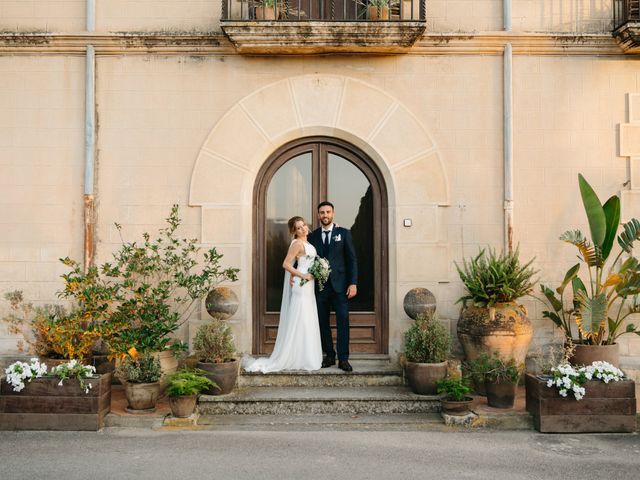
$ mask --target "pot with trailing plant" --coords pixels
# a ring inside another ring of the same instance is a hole
[[[550,319],[563,333],[566,341],[576,346],[571,362],[575,365],[588,365],[595,361],[605,361],[615,366],[619,365],[619,357],[617,339],[621,334],[632,333],[640,335],[640,329],[632,323],[626,324],[628,317],[640,312],[640,261],[633,253],[633,245],[640,237],[640,221],[634,218],[623,224],[618,235],[621,210],[620,198],[616,195],[611,196],[603,205],[593,189],[583,176],[578,175],[579,187],[590,230],[590,240],[579,230],[567,231],[561,235],[560,240],[573,245],[578,249],[581,262],[574,265],[567,271],[561,284],[554,290],[542,284],[540,288],[551,309],[543,312],[543,316]],[[613,247],[616,240],[620,249],[614,257]],[[582,272],[585,282],[580,276]]]
[[[160,378],[162,373],[159,359],[148,353],[139,354],[133,346],[125,357],[115,369],[115,376],[123,383],[125,390],[125,394],[128,404],[127,411],[131,413],[145,413],[155,411],[156,404],[161,392]]]
[[[476,360],[470,363],[469,369],[476,378],[481,378],[484,383],[488,405],[497,408],[512,408],[514,404],[518,382],[524,370],[524,364],[517,364],[514,358],[505,360],[497,354],[489,355],[483,352]]]
[[[447,358],[450,346],[450,337],[446,329],[435,317],[435,313],[424,313],[417,316],[413,323],[405,333],[405,373],[411,390],[415,393],[423,395],[434,395],[437,391],[436,382],[445,378],[447,373]]]
[[[478,255],[472,258],[468,263],[465,259],[462,267],[456,265],[460,277],[468,293],[459,299],[463,304],[457,327],[457,333],[468,362],[475,361],[483,352],[492,355],[495,351],[504,359],[514,358],[517,364],[523,364],[533,337],[533,328],[524,305],[519,304],[517,300],[531,292],[534,284],[533,276],[537,273],[531,266],[533,259],[523,265],[519,259],[519,250],[498,254],[492,249],[481,249]],[[484,389],[482,384],[475,383],[476,390],[482,394]]]
[[[214,247],[202,253],[195,239],[187,239],[179,236],[180,219],[178,206],[174,204],[166,221],[166,225],[153,240],[148,233],[143,233],[143,242],[123,242],[121,246],[113,255],[113,261],[102,265],[100,271],[112,288],[113,304],[107,318],[111,333],[106,341],[113,357],[125,358],[131,346],[141,353],[151,353],[161,358],[164,375],[176,370],[178,363],[176,357],[187,349],[187,345],[175,338],[176,333],[190,317],[201,300],[222,281],[232,282],[237,280],[238,268],[222,268],[220,263],[222,256]],[[116,223],[119,232],[123,228]]]
[[[186,418],[194,413],[197,402],[198,395],[205,390],[212,388],[217,388],[217,385],[205,376],[203,370],[183,368],[167,377],[167,384],[166,393],[169,398],[169,403],[173,417]]]
[[[525,376],[526,398],[526,409],[533,416],[535,429],[545,433],[576,433],[635,432],[637,427],[635,382],[627,378],[621,370],[607,362],[597,361],[585,366],[574,366],[569,363],[569,359],[573,354],[573,345],[564,346],[563,355],[551,355],[546,365],[542,365],[537,375],[529,373]]]
[[[197,368],[204,371],[206,375],[218,388],[208,388],[204,393],[211,395],[221,395],[230,393],[236,385],[239,369],[239,362],[237,358],[232,331],[228,324],[223,320],[214,317],[212,321],[199,327],[193,341],[194,354],[198,360]]]
[[[471,391],[466,378],[462,377],[448,377],[437,382],[437,393],[445,395],[441,400],[443,412],[452,415],[464,415],[468,413],[473,399],[470,395]]]
[[[104,426],[104,417],[110,411],[111,397],[111,373],[97,375],[93,366],[85,365],[74,359],[50,369],[35,357],[27,362],[18,361],[8,366],[5,371],[6,377],[0,381],[0,430],[98,430]]]

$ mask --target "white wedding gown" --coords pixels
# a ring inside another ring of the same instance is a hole
[[[292,288],[290,284],[290,273],[286,271],[285,275],[278,332],[273,352],[270,357],[260,358],[244,357],[243,366],[246,371],[267,373],[285,370],[320,370],[322,362],[322,351],[314,287],[314,281],[309,281],[300,287],[301,279],[296,276]],[[297,270],[306,274],[316,255],[316,250],[311,244],[304,242],[305,255],[297,259]]]

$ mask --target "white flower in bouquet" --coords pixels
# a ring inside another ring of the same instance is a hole
[[[327,259],[317,256],[316,256],[313,262],[308,271],[315,279],[317,281],[319,290],[323,290],[324,286],[328,279],[331,272],[330,264]],[[301,286],[305,284],[307,280],[302,279],[300,283]]]

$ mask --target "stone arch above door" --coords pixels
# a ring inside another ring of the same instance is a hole
[[[202,243],[220,245],[229,261],[243,271],[241,282],[235,287],[243,299],[250,299],[252,267],[251,244],[253,186],[260,167],[277,148],[295,139],[311,136],[326,136],[342,139],[359,148],[372,158],[384,176],[389,196],[390,234],[390,316],[404,318],[401,302],[404,292],[417,282],[427,286],[448,279],[449,247],[442,240],[440,207],[449,205],[449,185],[446,172],[435,142],[410,109],[383,90],[359,80],[342,76],[313,74],[289,78],[266,86],[242,99],[225,114],[214,127],[201,148],[192,173],[189,194],[189,205],[202,207]],[[248,351],[251,343],[251,306],[248,300],[237,314],[239,345],[241,350]],[[420,227],[411,230],[402,228],[402,218],[412,218]],[[393,324],[390,324],[390,339],[394,342]],[[426,268],[416,268],[416,262],[425,264]]]

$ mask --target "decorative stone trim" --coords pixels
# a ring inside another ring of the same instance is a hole
[[[239,53],[256,54],[298,54],[337,53],[406,53],[425,31],[426,27],[425,22],[278,22],[224,21],[221,26],[224,32],[234,45]]]
[[[70,55],[85,54],[87,45],[93,45],[97,55],[143,54],[182,55],[206,55],[237,54],[236,48],[222,32],[182,33],[146,32],[99,34],[32,33],[0,33],[0,54],[32,54],[36,53]],[[511,42],[514,55],[620,55],[625,51],[610,34],[590,34],[586,35],[564,34],[537,34],[504,32],[472,32],[449,34],[423,34],[410,49],[402,47],[407,54],[428,55],[450,55],[455,54],[502,55],[506,44]],[[375,47],[358,46],[351,40],[353,44],[350,48],[361,53],[376,53]],[[310,47],[306,53],[316,53]],[[283,49],[280,54],[288,53]]]

